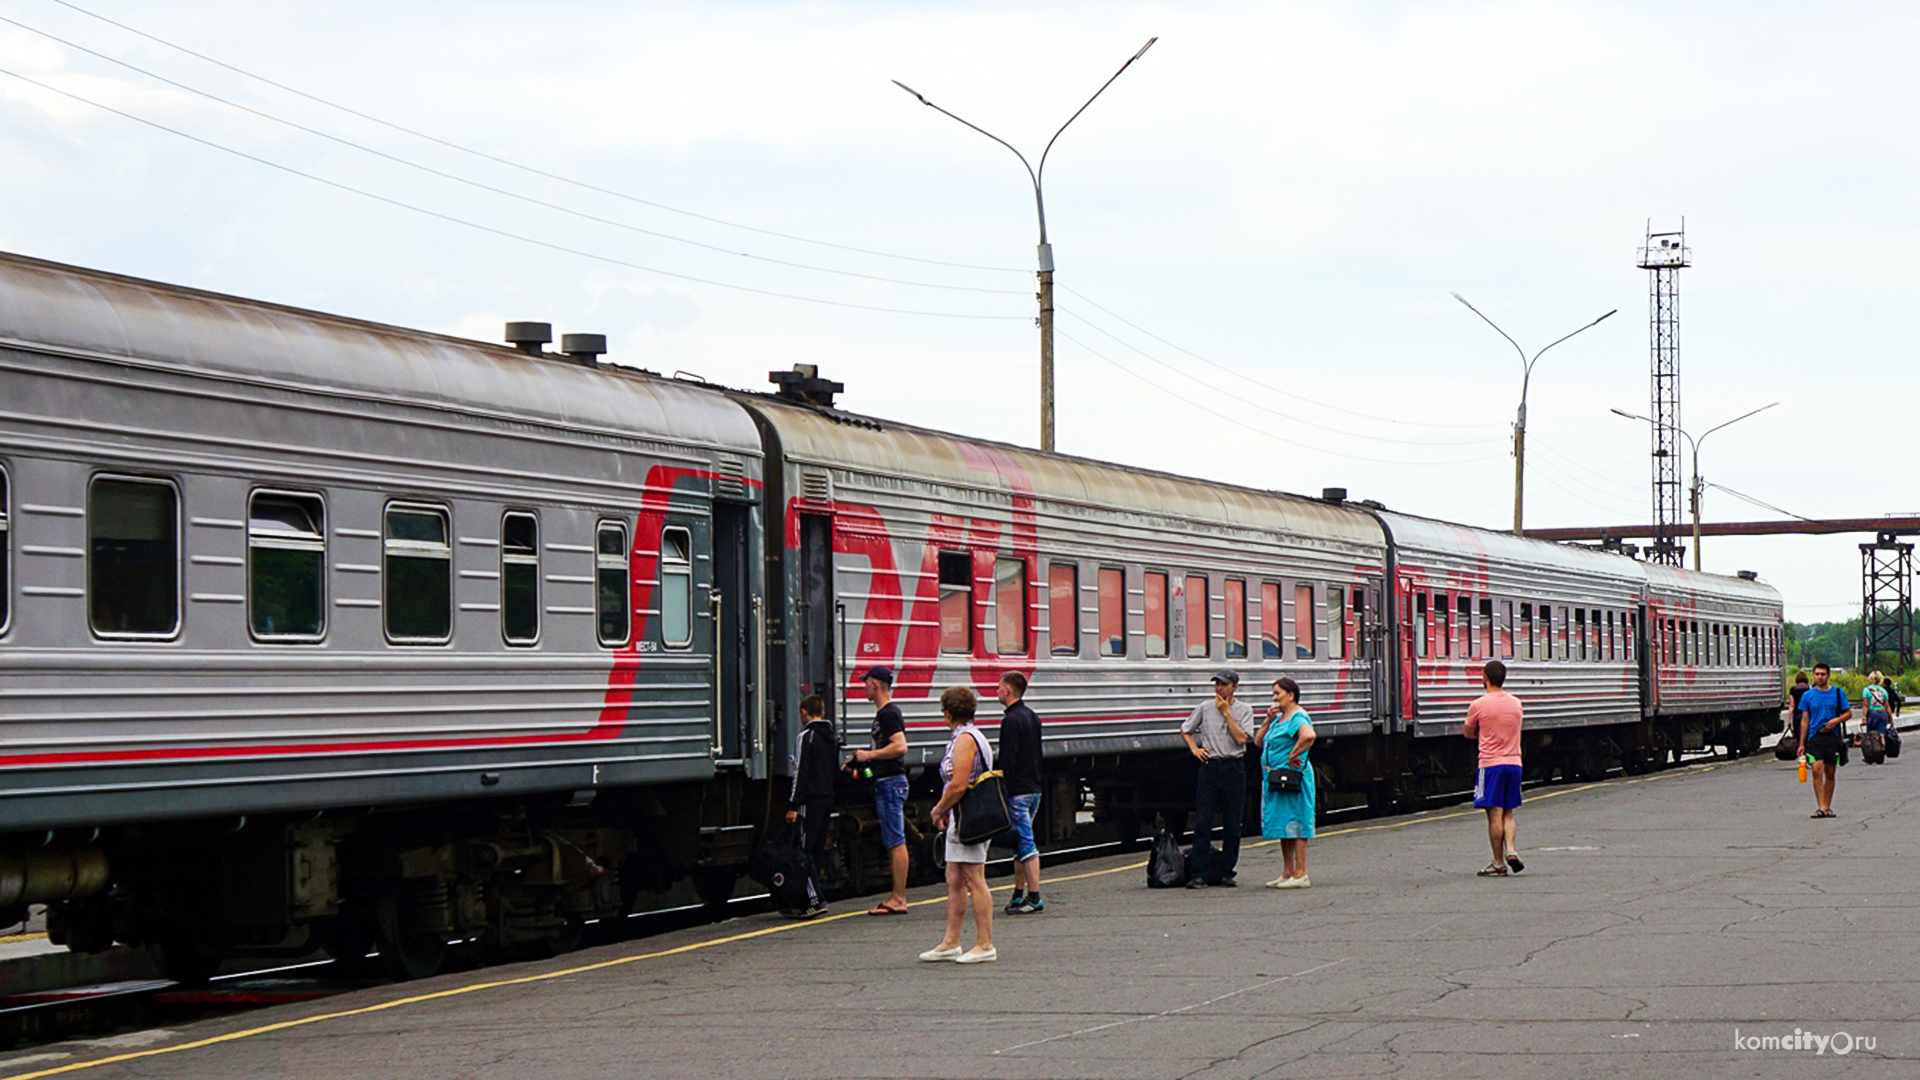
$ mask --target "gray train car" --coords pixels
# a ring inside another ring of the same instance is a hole
[[[1785,699],[1780,674],[1783,661],[1781,601],[1777,591],[1749,576],[1729,577],[1697,573],[1674,567],[1649,565],[1642,568],[1647,580],[1645,610],[1648,662],[1645,715],[1679,724],[1681,749],[1694,749],[1717,744],[1736,746],[1748,752],[1757,749],[1763,736],[1778,730]]]
[[[414,974],[430,968],[445,936],[490,935],[497,943],[554,938],[619,899],[609,868],[633,841],[592,810],[598,791],[648,784],[648,818],[677,821],[675,836],[734,824],[723,779],[766,776],[767,740],[757,699],[760,438],[751,421],[721,395],[594,366],[590,357],[544,356],[0,255],[0,461],[8,605],[0,619],[0,833],[43,834],[89,876],[67,893],[98,889],[110,853],[116,893],[67,906],[55,932],[79,943],[161,941],[181,975],[242,947],[312,948],[314,928],[338,923],[350,947],[373,935]],[[0,906],[58,898],[59,880],[15,847],[0,854]],[[257,888],[243,911],[220,895],[220,879],[238,876],[297,884]],[[471,821],[404,813],[418,805],[472,806]]]
[[[1143,809],[1184,806],[1191,787],[1178,726],[1196,704],[1210,697],[1210,677],[1223,667],[1239,671],[1245,699],[1263,707],[1273,678],[1295,677],[1322,736],[1367,735],[1384,720],[1384,666],[1366,642],[1381,639],[1386,548],[1378,523],[1355,507],[1150,472],[858,417],[804,402],[741,396],[768,438],[767,515],[782,523],[773,604],[788,628],[770,650],[786,680],[775,712],[789,727],[800,695],[822,693],[850,738],[864,739],[870,712],[859,677],[877,663],[897,670],[896,698],[907,718],[910,764],[937,763],[946,738],[936,699],[947,685],[969,685],[989,698],[1001,673],[1015,669],[1032,680],[1028,701],[1044,717],[1056,836],[1070,830],[1083,790],[1133,826]]]

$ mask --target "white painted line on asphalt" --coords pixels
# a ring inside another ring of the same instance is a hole
[[[1202,1001],[1157,1013],[1141,1015],[1040,1039],[994,1051],[996,1056],[1079,1036],[1091,1034],[1145,1021],[1167,1018],[1211,1005],[1243,994],[1262,989],[1318,972],[1344,962],[1346,957],[1301,971],[1267,980]]]

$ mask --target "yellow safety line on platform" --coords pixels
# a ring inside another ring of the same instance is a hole
[[[8,944],[45,939],[48,935],[44,932],[34,932],[0,936],[0,944]]]
[[[344,1019],[492,989],[537,983],[811,927],[841,919],[864,917],[865,911],[854,911],[805,921],[788,923],[648,953],[632,955],[535,975],[477,983],[357,1008],[279,1022],[179,1044],[142,1050],[2,1077],[0,1080],[31,1080],[197,1049],[327,1021]],[[1407,820],[1332,830],[1319,835],[1325,837],[1407,827],[1425,823],[1471,816],[1478,811],[1468,811],[1416,816]],[[1143,861],[1103,870],[1052,878],[1049,883],[1076,881],[1141,869],[1148,864]],[[1719,764],[1617,781],[1629,784],[1696,774],[1723,767]],[[1589,790],[1604,785],[1598,782],[1531,796],[1534,801]],[[946,903],[945,896],[909,903],[909,907]],[[1265,840],[1246,846],[1264,847],[1281,841]],[[989,892],[1007,891],[1012,885],[990,888]]]

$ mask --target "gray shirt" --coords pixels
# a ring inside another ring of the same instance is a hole
[[[1213,700],[1208,700],[1195,708],[1180,729],[1183,734],[1193,734],[1197,743],[1209,753],[1210,759],[1231,759],[1244,757],[1247,747],[1235,741],[1229,732],[1226,719]],[[1231,706],[1234,721],[1250,736],[1253,731],[1253,710],[1248,704],[1235,700]]]

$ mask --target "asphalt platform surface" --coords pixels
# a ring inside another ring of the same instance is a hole
[[[1915,825],[1920,759],[1867,767],[1857,756],[1840,774],[1835,820],[1811,820],[1812,795],[1771,755],[1635,778],[1531,790],[1519,818],[1525,873],[1504,880],[1474,876],[1489,859],[1482,816],[1466,807],[1327,830],[1309,848],[1310,890],[1270,891],[1259,883],[1280,873],[1279,845],[1248,841],[1237,889],[1148,891],[1140,855],[1071,864],[1046,885],[1044,915],[995,918],[999,963],[967,966],[915,961],[939,937],[944,893],[917,889],[909,917],[870,918],[855,901],[812,923],[759,916],[531,964],[477,971],[92,1043],[45,1046],[0,1057],[0,1078],[485,1078],[1434,1077],[1920,1077],[1920,956]]]

